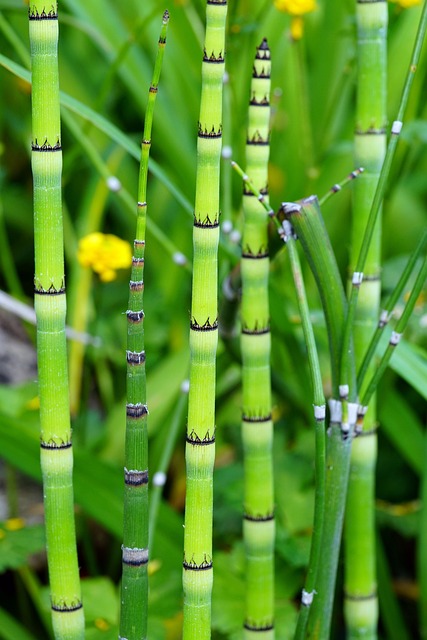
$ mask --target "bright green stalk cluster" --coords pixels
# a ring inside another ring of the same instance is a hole
[[[272,450],[273,442],[273,425],[271,411],[270,353],[271,345],[268,290],[269,263],[267,228],[268,219],[264,208],[249,187],[245,186],[243,198],[244,222],[242,242],[241,276],[242,282],[241,319],[242,326],[241,339],[243,400],[242,433],[244,453],[245,482],[244,489],[244,521],[243,530],[246,553],[246,600],[244,636],[247,640],[255,637],[269,639],[274,638],[274,544],[275,536]],[[269,147],[270,107],[270,51],[265,38],[257,50],[253,68],[246,153],[247,161],[247,172],[251,177],[253,184],[264,196],[267,192]]]
[[[386,96],[387,36],[388,9],[386,0],[371,2],[356,0],[357,32],[358,36],[357,53],[358,62],[355,146],[355,163],[364,167],[364,172],[354,186],[351,259],[350,272],[354,273],[386,151]],[[375,497],[375,464],[377,455],[376,408],[373,400],[365,417],[363,431],[353,443],[346,512],[345,555],[345,612],[349,639],[362,637],[373,640],[377,637],[378,605],[376,587],[374,501]],[[381,242],[381,219],[379,215],[363,271],[363,280],[359,287],[358,303],[353,330],[353,335],[356,367],[362,362],[377,321],[381,293],[380,270]]]
[[[193,275],[190,332],[190,382],[186,450],[186,490],[183,577],[184,599],[184,619],[183,640],[204,640],[211,637],[211,597],[213,577],[212,555],[213,470],[215,451],[215,392],[216,354],[218,338],[217,281],[217,256],[219,237],[219,181],[222,131],[222,94],[225,48],[225,28],[227,5],[225,0],[207,0],[205,45],[202,67],[202,91],[198,134],[196,188],[193,236]]]
[[[141,147],[141,157],[138,190],[136,233],[134,243],[127,315],[127,349],[126,353],[127,369],[126,435],[124,480],[125,484],[124,499],[124,522],[122,556],[122,573],[120,627],[120,638],[128,640],[140,640],[147,637],[148,578],[147,569],[149,556],[148,545],[148,444],[147,426],[146,382],[143,311],[145,235],[147,216],[147,186],[148,164],[154,108],[166,40],[166,36],[169,14],[165,12],[159,40],[158,49],[145,117],[144,132]]]
[[[63,245],[61,190],[62,159],[60,121],[57,47],[58,43],[58,18],[56,2],[47,9],[45,2],[31,2],[29,13],[29,26],[32,73],[32,116],[33,126],[32,149],[32,167],[34,183],[35,301],[37,323],[37,340],[41,438],[41,463],[43,479],[47,549],[54,635],[59,640],[75,640],[84,638],[84,618],[81,596],[75,533],[72,475],[73,461],[69,405],[65,320],[66,308]]]

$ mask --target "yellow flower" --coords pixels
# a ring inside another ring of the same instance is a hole
[[[403,8],[409,8],[420,4],[422,0],[391,0],[389,1],[394,2]]]
[[[99,274],[100,279],[104,282],[110,282],[116,278],[116,270],[127,268],[131,265],[132,259],[132,254],[130,244],[114,235],[96,232],[83,237],[79,242],[78,254],[77,256],[79,263],[83,266],[92,268],[93,271]]]
[[[307,13],[314,11],[316,8],[316,0],[275,0],[274,4],[278,10],[285,12],[293,16],[301,16]]]
[[[316,4],[316,0],[275,0],[274,3],[277,9],[289,14],[292,17],[290,30],[291,36],[294,41],[302,39],[304,26],[302,16],[307,13],[314,11],[317,7]]]

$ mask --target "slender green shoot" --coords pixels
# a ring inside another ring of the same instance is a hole
[[[402,293],[415,267],[417,262],[427,243],[427,231],[425,231],[420,240],[416,248],[407,263],[396,286],[381,312],[377,328],[373,336],[359,371],[357,380],[358,388],[361,389],[369,366],[376,352],[380,340],[388,323],[392,317],[394,308]]]
[[[313,531],[307,577],[301,600],[302,605],[299,615],[294,640],[303,640],[305,636],[310,607],[317,592],[317,580],[319,565],[322,559],[322,540],[323,524],[325,516],[325,471],[326,459],[325,426],[326,408],[320,366],[313,329],[310,319],[310,315],[298,252],[295,245],[295,236],[289,220],[284,220],[282,238],[287,244],[300,313],[308,358],[313,390],[313,403],[315,426],[315,504]]]
[[[418,274],[410,295],[406,303],[401,316],[397,322],[395,328],[392,332],[387,348],[375,370],[375,372],[365,392],[362,397],[361,405],[364,410],[367,407],[372,396],[374,394],[379,382],[385,371],[392,355],[402,336],[427,277],[427,258],[426,256]]]
[[[136,231],[130,283],[127,315],[127,349],[126,353],[127,373],[126,434],[124,480],[124,520],[122,554],[122,571],[120,625],[119,638],[129,640],[140,640],[147,637],[148,599],[148,577],[147,568],[149,556],[148,511],[148,450],[146,388],[143,297],[144,287],[143,275],[144,270],[145,239],[147,208],[147,187],[148,165],[154,109],[164,52],[169,15],[166,10],[163,18],[156,59],[145,118],[139,177]]]
[[[193,273],[190,330],[190,380],[186,448],[186,488],[183,571],[184,609],[183,640],[208,640],[211,635],[211,598],[213,579],[212,547],[213,487],[213,469],[215,454],[215,413],[216,357],[218,338],[218,276],[217,259],[219,239],[219,181],[222,138],[222,95],[225,60],[225,29],[227,6],[226,0],[206,0],[206,30],[202,69],[202,87],[197,149],[196,187],[193,236]]]
[[[364,172],[364,167],[359,168],[354,170],[340,182],[333,185],[330,189],[324,196],[319,199],[319,204],[321,207],[334,195],[340,191]]]
[[[32,155],[34,214],[35,273],[34,278],[40,408],[41,443],[41,462],[43,481],[46,535],[53,628],[57,640],[79,640],[84,638],[84,618],[81,596],[75,532],[72,474],[73,463],[69,403],[65,322],[66,308],[61,190],[62,156],[60,121],[58,63],[57,51],[58,39],[58,17],[56,1],[47,12],[44,3],[37,0],[31,3],[29,11],[29,29],[31,52],[32,80]]]

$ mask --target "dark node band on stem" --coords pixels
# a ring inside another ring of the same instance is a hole
[[[194,317],[193,317],[190,322],[190,329],[194,331],[213,331],[218,329],[218,318],[212,323],[210,322],[210,318],[207,319],[204,324],[200,325]]]
[[[55,442],[51,437],[51,439],[47,441],[41,440],[40,445],[42,449],[49,450],[59,450],[68,449],[72,447],[72,444],[71,439],[66,441],[63,441],[60,443]]]
[[[81,601],[77,601],[75,602],[74,602],[69,605],[67,603],[63,602],[59,604],[52,603],[51,605],[51,609],[56,612],[61,613],[69,613],[80,610],[83,606]]]
[[[264,416],[251,416],[244,414],[242,416],[242,420],[243,422],[252,423],[263,423],[270,422],[272,419],[272,415],[270,412],[268,415]]]
[[[213,566],[212,559],[205,554],[204,559],[199,565],[195,562],[194,558],[189,562],[186,561],[184,556],[183,567],[185,570],[202,571],[212,569]]]
[[[131,418],[137,419],[148,415],[148,410],[147,405],[140,403],[133,404],[129,402],[126,406],[126,417]]]
[[[136,268],[140,268],[140,267],[144,266],[144,262],[145,262],[144,258],[140,258],[133,256],[132,259],[132,266]]]
[[[47,290],[35,283],[34,293],[38,295],[62,295],[66,292],[64,283],[63,282],[61,286],[58,290],[52,283],[50,286]]]
[[[257,253],[252,252],[252,251],[249,246],[247,246],[243,249],[242,254],[242,258],[252,260],[268,259],[269,257],[269,253],[267,248],[265,247],[261,247],[259,248]]]
[[[136,311],[128,310],[127,309],[126,313],[128,321],[134,324],[141,323],[144,318],[145,315],[143,310]]]
[[[249,106],[262,107],[270,107],[270,102],[267,95],[266,95],[260,100],[257,99],[255,93],[250,100],[249,104],[251,105]]]
[[[37,9],[34,5],[29,7],[28,12],[29,20],[57,20],[58,18],[57,6],[52,5],[52,8],[46,13],[45,7],[40,14]]]
[[[222,51],[221,50],[217,56],[213,50],[210,55],[207,54],[206,49],[204,49],[203,54],[203,62],[207,63],[220,64],[224,63],[224,56]]]
[[[365,130],[356,129],[355,131],[355,135],[361,136],[366,135],[386,135],[386,129],[382,127],[383,128],[376,128],[372,127]]]
[[[270,71],[265,69],[263,66],[259,72],[258,72],[254,65],[253,70],[252,78],[265,79],[270,79]]]
[[[219,214],[216,214],[216,217],[212,221],[209,216],[208,214],[203,220],[201,217],[197,218],[195,213],[193,223],[195,227],[202,228],[217,228],[219,225]]]
[[[130,280],[129,283],[129,287],[130,291],[135,292],[140,292],[144,290],[144,281],[136,281]]]
[[[123,544],[122,549],[122,563],[129,566],[138,567],[148,564],[149,556],[148,549],[144,548],[137,548],[125,547]]]
[[[200,438],[194,429],[186,436],[186,442],[194,446],[204,446],[211,445],[215,443],[215,431],[212,436],[208,430],[204,437]]]
[[[37,152],[55,152],[63,150],[61,144],[59,137],[55,144],[51,145],[46,138],[42,145],[39,144],[37,138],[32,142],[31,147],[32,151]]]
[[[246,142],[247,145],[253,145],[266,146],[270,145],[269,138],[264,138],[257,130],[250,139],[248,138]]]
[[[148,470],[138,471],[140,470],[129,470],[125,468],[124,471],[124,478],[126,486],[136,486],[147,485],[149,481],[149,475]]]
[[[274,513],[269,513],[265,515],[256,515],[256,516],[246,513],[244,513],[243,518],[248,521],[255,522],[266,522],[273,521],[275,518]]]
[[[246,326],[242,327],[242,334],[249,335],[261,335],[270,333],[270,327],[269,325],[265,327],[258,327],[256,323],[254,328],[250,328]]]
[[[205,127],[204,129],[201,124],[200,122],[198,125],[198,137],[203,138],[221,138],[222,136],[222,125],[219,125],[219,126],[218,130],[216,130],[214,125],[212,125],[212,127],[210,131]]]
[[[377,592],[375,589],[374,591],[368,594],[364,595],[355,595],[349,594],[346,592],[344,592],[344,598],[348,600],[357,602],[358,601],[367,601],[372,600],[377,598]]]
[[[227,4],[227,0],[207,0],[207,5],[225,5]]]
[[[146,360],[146,355],[144,350],[139,352],[134,352],[127,350],[126,353],[126,360],[129,365],[134,365],[132,366],[144,364]]]
[[[269,623],[265,625],[261,626],[257,626],[255,622],[251,621],[246,621],[244,624],[244,628],[249,631],[256,632],[262,632],[274,630],[274,625],[273,623]]]

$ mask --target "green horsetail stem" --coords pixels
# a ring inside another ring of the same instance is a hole
[[[333,398],[330,402],[330,424],[326,448],[326,464],[325,501],[328,511],[323,523],[322,542],[322,557],[316,581],[316,593],[311,605],[307,625],[307,637],[325,640],[329,638],[341,539],[350,461],[351,443],[352,438],[348,436],[349,424],[344,431],[342,416],[339,384],[340,354],[344,324],[347,308],[344,290],[330,241],[321,214],[317,198],[313,196],[296,203],[282,203],[282,211],[296,232],[315,278],[321,299],[328,332],[331,367]],[[351,385],[355,386],[355,367],[351,367]],[[356,419],[355,410],[356,406],[352,403],[352,424]]]
[[[326,409],[320,365],[313,331],[299,256],[295,243],[295,236],[290,222],[285,220],[279,233],[287,245],[288,249],[307,352],[313,393],[313,409],[315,424],[315,501],[313,531],[308,569],[305,587],[302,592],[300,612],[294,638],[298,640],[304,640],[311,605],[318,592],[317,583],[318,570],[322,559],[322,541],[323,523],[326,516],[325,511],[325,445],[325,427]]]
[[[148,497],[148,448],[146,390],[146,380],[144,334],[144,313],[143,309],[145,236],[147,217],[147,187],[148,165],[154,109],[164,52],[169,15],[167,11],[163,14],[163,20],[145,117],[143,138],[141,146],[141,156],[138,189],[136,232],[134,243],[127,315],[127,349],[126,353],[127,369],[126,442],[125,446],[124,493],[124,520],[122,554],[122,582],[121,587],[120,638],[124,640],[141,640],[147,638],[148,598],[148,576],[147,569],[149,556]]]
[[[387,1],[367,2],[363,0],[356,0],[357,40],[357,84],[355,150],[355,162],[366,169],[354,185],[352,225],[352,239],[350,257],[350,274],[354,273],[386,151],[387,28],[388,18]],[[374,512],[375,490],[375,467],[377,455],[376,416],[375,401],[373,400],[365,417],[363,430],[353,442],[345,519],[345,573],[344,584],[345,600],[344,609],[349,640],[362,637],[371,640],[377,639],[378,608],[375,549],[376,544]],[[377,323],[381,293],[381,212],[380,208],[364,267],[363,280],[359,287],[358,302],[353,325],[353,336],[356,367],[360,367]],[[363,389],[358,389],[358,394],[363,394]],[[376,365],[372,360],[371,371]]]
[[[58,16],[56,3],[47,7],[44,2],[31,2],[29,13],[29,27],[32,74],[32,166],[34,187],[35,307],[37,322],[37,342],[41,437],[41,462],[43,481],[46,535],[53,627],[57,640],[75,640],[84,638],[84,616],[82,607],[75,532],[72,476],[73,460],[70,422],[65,322],[66,309],[61,189],[62,155],[61,143],[57,47],[58,43]]]
[[[269,260],[267,231],[268,219],[264,207],[245,183],[243,198],[244,222],[242,240],[241,276],[242,281],[241,320],[242,385],[243,389],[242,432],[244,455],[244,511],[243,534],[246,553],[246,598],[244,636],[247,640],[257,637],[270,640],[274,638],[274,547],[275,535],[272,449],[273,443],[273,425],[271,411],[271,385],[270,362],[271,340],[269,320],[269,300],[268,296]],[[265,196],[267,192],[269,151],[271,62],[268,42],[264,39],[257,51],[253,67],[246,153],[247,165],[246,169],[255,187]]]
[[[196,186],[193,237],[193,274],[190,331],[190,380],[186,451],[186,490],[183,569],[184,613],[183,640],[204,640],[211,637],[211,598],[213,578],[212,553],[213,470],[215,451],[215,394],[216,354],[218,338],[217,283],[217,257],[219,237],[219,182],[222,127],[222,95],[225,49],[225,29],[227,6],[226,0],[207,0],[205,45],[202,66],[202,90],[198,132]]]

